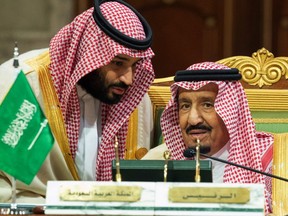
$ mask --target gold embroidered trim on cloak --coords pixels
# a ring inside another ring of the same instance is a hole
[[[51,76],[49,70],[48,66],[50,62],[49,54],[48,51],[35,58],[25,62],[29,65],[34,68],[34,70],[38,72],[39,76],[39,81],[43,96],[45,111],[49,124],[54,135],[61,150],[67,165],[72,175],[75,180],[79,180],[79,178],[69,146],[69,142],[62,113],[60,108],[60,104],[54,88]]]

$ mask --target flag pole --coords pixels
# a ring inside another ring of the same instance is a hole
[[[16,180],[14,176],[12,176],[12,197],[10,209],[11,213],[13,212],[14,214],[17,213],[18,213],[16,198]]]
[[[17,193],[16,184],[16,179],[13,175],[12,178],[11,182],[12,186],[12,190],[10,210],[10,214],[17,214],[21,212],[18,212],[17,204],[16,199],[17,196],[16,191]],[[19,54],[17,42],[15,42],[13,56],[13,68],[14,66],[15,70],[18,70],[19,65],[19,61],[18,58]]]
[[[18,208],[16,200],[17,195],[16,182],[16,178],[13,176],[11,176],[11,200],[10,207],[7,206],[7,208],[1,208],[0,214],[3,215],[14,215],[21,214],[21,213],[19,210],[18,212]],[[18,58],[19,54],[18,49],[17,42],[15,42],[14,50],[13,55],[13,66],[15,70],[19,70],[17,69],[19,66],[19,62]]]

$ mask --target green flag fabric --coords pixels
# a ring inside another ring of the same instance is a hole
[[[19,180],[27,184],[30,184],[40,168],[51,149],[54,143],[54,139],[46,118],[43,113],[24,73],[21,70],[11,88],[0,105],[0,170],[4,171]]]

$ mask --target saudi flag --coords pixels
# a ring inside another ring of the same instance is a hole
[[[54,139],[47,121],[27,80],[23,72],[21,70],[18,74],[14,82],[2,102],[0,100],[0,170],[4,171],[19,180],[29,185],[39,170],[47,155],[50,151],[54,143]]]

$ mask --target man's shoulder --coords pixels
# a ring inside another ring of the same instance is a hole
[[[0,97],[0,103],[1,103],[7,93],[10,89],[13,84],[18,73],[17,70],[20,69],[25,73],[27,77],[31,87],[32,87],[36,96],[40,95],[40,88],[38,78],[38,68],[42,66],[36,65],[38,64],[43,65],[44,63],[43,58],[49,65],[49,54],[48,49],[38,49],[40,50],[36,50],[30,51],[19,56],[18,61],[19,59],[19,66],[16,71],[13,65],[13,59],[11,59],[7,61],[0,65],[0,90],[1,88]]]
[[[32,64],[30,63],[29,65],[29,60],[30,62],[34,59],[36,59],[40,56],[47,56],[45,57],[49,58],[49,50],[48,48],[44,48],[42,49],[32,50],[19,55],[19,65],[25,74],[30,72],[34,70],[34,68]],[[7,73],[12,70],[14,70],[13,62],[13,58],[12,58],[0,65],[0,73]]]

